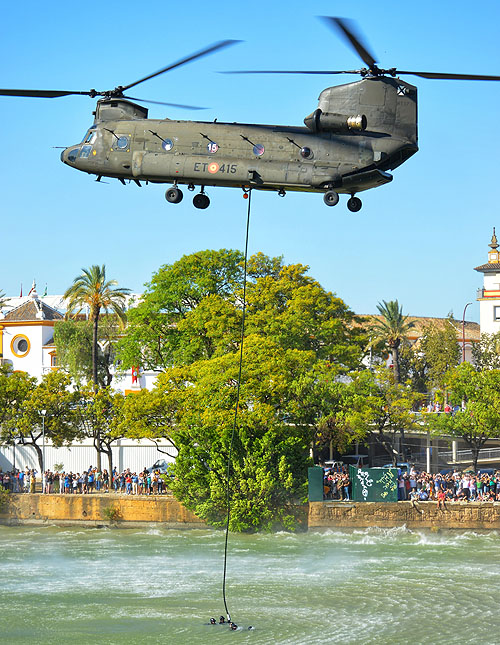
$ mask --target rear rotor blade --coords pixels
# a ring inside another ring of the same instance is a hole
[[[357,33],[353,22],[342,18],[323,16],[321,18],[328,26],[333,27],[340,32],[343,36],[354,49],[370,70],[376,66],[376,61],[373,55],[369,51],[366,45],[362,43],[362,37]]]
[[[216,51],[240,42],[239,40],[223,40],[225,41],[220,41],[208,47],[178,61],[160,70],[128,85],[119,87],[121,91],[125,91],[145,81],[171,70],[210,54]]]
[[[451,73],[418,72],[410,71],[401,71],[397,70],[397,75],[412,75],[424,78],[430,79],[453,80],[469,80],[492,81],[500,81],[500,76],[488,75],[457,74]]]

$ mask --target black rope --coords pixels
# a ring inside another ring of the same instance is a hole
[[[246,193],[248,196],[248,201],[244,263],[243,297],[242,316],[241,332],[239,366],[236,401],[234,413],[233,426],[228,456],[227,469],[226,495],[227,507],[227,515],[225,537],[224,562],[223,573],[223,600],[228,622],[232,622],[226,600],[226,582],[227,560],[228,540],[230,516],[230,471],[233,446],[239,406],[240,392],[243,358],[243,350],[245,327],[246,303],[247,267],[249,231],[251,200],[251,189]]]

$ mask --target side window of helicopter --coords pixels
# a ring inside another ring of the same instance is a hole
[[[129,149],[129,144],[130,138],[127,136],[121,135],[123,136],[119,136],[116,140],[115,147],[117,150],[124,151]]]
[[[162,141],[162,147],[165,151],[169,152],[168,151],[172,150],[173,146],[174,145],[172,140],[167,138]]]
[[[302,158],[307,159],[312,159],[314,155],[313,154],[312,150],[308,147],[302,147],[300,151]]]
[[[264,146],[261,144],[255,144],[253,148],[253,152],[255,156],[261,156],[264,154],[265,150]]]

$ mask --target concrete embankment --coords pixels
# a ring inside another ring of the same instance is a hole
[[[131,496],[110,494],[72,495],[12,494],[0,514],[0,524],[52,524],[62,526],[78,525],[91,527],[108,525],[126,528],[157,523],[169,528],[201,528],[206,524],[171,496]],[[447,503],[444,509],[437,509],[437,502],[414,502],[383,503],[326,501],[322,502],[309,502],[308,523],[309,530],[379,527],[390,528],[404,526],[409,528],[452,529],[500,529],[500,502]]]
[[[171,496],[147,496],[135,497],[123,495],[107,494],[73,495],[11,494],[0,514],[0,524],[41,524],[99,526],[99,525],[138,526],[154,523],[160,523],[171,528],[192,528],[204,526],[203,522]]]

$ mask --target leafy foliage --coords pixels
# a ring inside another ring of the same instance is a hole
[[[384,301],[376,306],[381,316],[381,320],[374,320],[370,326],[371,338],[372,344],[380,341],[384,342],[391,351],[393,364],[394,376],[396,382],[400,382],[399,348],[402,342],[406,337],[408,332],[415,324],[409,321],[407,316],[403,316],[403,311],[397,300],[388,302]]]

